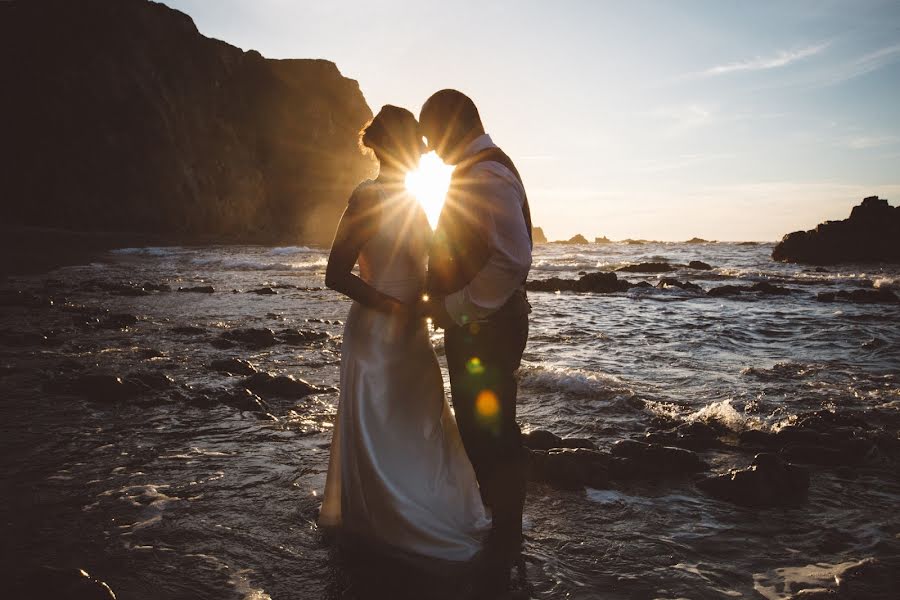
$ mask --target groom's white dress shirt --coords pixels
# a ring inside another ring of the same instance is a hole
[[[466,178],[472,182],[473,193],[485,194],[484,202],[472,203],[481,208],[481,214],[476,215],[491,251],[490,257],[485,265],[463,289],[449,295],[445,298],[445,306],[452,319],[459,325],[486,318],[503,306],[515,291],[522,288],[532,263],[532,246],[522,209],[526,197],[524,188],[510,170],[497,162],[487,161],[476,164],[469,172]],[[495,145],[489,135],[485,134],[472,141],[464,153],[464,159]]]

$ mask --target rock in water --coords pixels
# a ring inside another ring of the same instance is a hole
[[[900,263],[900,207],[892,207],[887,200],[872,196],[864,199],[859,206],[854,207],[849,218],[838,221],[828,221],[817,226],[815,230],[794,232],[786,235],[773,249],[772,258],[777,261],[825,265],[846,262],[885,262]]]
[[[544,244],[548,243],[546,236],[541,227],[533,227],[532,236],[534,244]]]
[[[750,467],[706,478],[696,483],[699,488],[714,497],[730,502],[746,506],[760,507],[798,504],[805,500],[809,485],[809,473],[804,469],[787,463],[779,456],[769,453],[756,454]]]
[[[4,148],[16,149],[0,159],[0,176],[7,201],[0,208],[0,221],[91,230],[121,230],[171,234],[181,239],[268,240],[296,239],[327,242],[350,193],[373,170],[373,162],[358,151],[357,132],[372,115],[355,81],[343,77],[333,63],[322,60],[272,60],[201,35],[189,17],[160,3],[142,0],[31,0],[0,3],[0,39],[5,40],[0,65],[8,93],[0,95],[0,123]]]
[[[261,371],[243,380],[240,385],[254,392],[282,397],[301,398],[324,390],[303,380],[288,376],[275,376]]]

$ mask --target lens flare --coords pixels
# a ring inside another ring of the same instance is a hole
[[[496,417],[499,412],[499,401],[495,393],[492,390],[487,389],[480,391],[476,398],[476,414],[483,420],[490,420]]]
[[[481,361],[478,357],[473,357],[467,362],[466,367],[469,374],[474,375],[480,375],[484,373],[485,369]]]
[[[418,168],[408,173],[405,180],[406,189],[414,196],[423,208],[432,228],[436,226],[449,186],[453,167],[444,164],[434,152],[430,152],[421,157]]]

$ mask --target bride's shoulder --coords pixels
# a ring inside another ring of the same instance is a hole
[[[379,201],[380,195],[378,188],[379,184],[375,180],[367,179],[358,185],[349,198],[348,203],[351,206],[360,207],[371,206]]]

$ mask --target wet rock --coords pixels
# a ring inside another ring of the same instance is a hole
[[[245,360],[237,358],[214,360],[210,365],[210,369],[220,372],[236,375],[255,375],[258,371],[253,364]]]
[[[247,291],[247,293],[250,293],[258,295],[277,295],[278,293],[276,290],[270,287],[263,287],[256,289]]]
[[[211,294],[216,290],[211,286],[196,286],[192,287],[179,287],[178,292],[194,293],[198,293]]]
[[[846,262],[900,262],[900,207],[891,207],[887,200],[872,196],[864,199],[859,205],[854,207],[848,219],[822,223],[815,230],[794,232],[785,236],[773,249],[772,258],[779,261],[824,265]]]
[[[240,328],[226,331],[222,334],[222,338],[230,342],[236,342],[250,347],[259,348],[275,345],[278,341],[273,330],[266,328]]]
[[[681,282],[673,278],[667,277],[660,280],[656,287],[660,289],[663,289],[671,287],[676,287],[684,290],[693,291],[703,291],[699,285],[689,282]]]
[[[707,296],[715,297],[732,296],[747,292],[751,292],[774,295],[786,295],[792,293],[793,290],[785,287],[774,285],[767,282],[761,282],[748,286],[727,285],[714,288],[707,291]]]
[[[187,326],[180,326],[172,328],[171,332],[181,335],[189,335],[191,336],[202,335],[206,333],[206,329],[195,326],[189,325]]]
[[[154,371],[130,374],[126,379],[127,383],[144,387],[149,391],[158,391],[168,389],[175,385],[174,379],[166,374]]]
[[[684,423],[669,431],[646,433],[643,441],[647,443],[680,448],[697,451],[723,447],[720,437],[722,433],[719,429],[709,424],[697,421],[697,422]]]
[[[677,267],[667,262],[646,262],[643,263],[628,265],[616,269],[617,272],[646,273],[651,273],[670,272],[676,270]]]
[[[835,579],[838,585],[838,591],[841,598],[866,599],[896,598],[900,587],[900,557],[895,555],[881,558],[868,558],[848,567],[836,575]]]
[[[252,391],[262,394],[299,399],[311,394],[325,391],[325,389],[311,384],[301,379],[286,375],[275,376],[265,372],[259,372],[241,381],[240,385]]]
[[[583,438],[563,438],[551,432],[544,430],[534,430],[522,436],[523,444],[528,448],[534,450],[549,450],[559,448],[573,448],[596,449],[596,445],[590,440]]]
[[[304,330],[287,328],[279,331],[278,334],[279,339],[284,343],[296,345],[329,338],[326,332],[310,330]]]
[[[529,476],[532,480],[545,482],[563,489],[580,489],[585,486],[600,488],[607,487],[609,480],[609,466],[611,459],[608,454],[594,450],[582,448],[565,448],[546,451],[542,450],[531,451],[529,462]]]
[[[693,452],[685,449],[641,442],[634,440],[620,440],[611,447],[611,455],[619,460],[612,463],[610,473],[612,477],[620,479],[668,477],[694,473],[708,469],[707,465]]]
[[[596,272],[587,274],[576,280],[556,278],[552,278],[527,282],[527,289],[534,291],[564,291],[602,293],[610,293],[626,291],[634,286],[630,282],[618,279],[615,273],[603,272]]]
[[[832,292],[820,292],[815,299],[820,302],[827,302],[844,301],[854,303],[865,304],[884,303],[891,304],[900,303],[900,298],[891,290],[884,288],[873,290],[860,289],[849,291],[843,290]]]
[[[222,394],[217,397],[218,402],[235,408],[242,411],[246,411],[258,413],[268,413],[270,409],[267,403],[254,393],[244,387],[230,392]]]
[[[696,270],[711,270],[714,268],[707,263],[697,260],[693,260],[688,263],[688,268]]]
[[[698,488],[713,497],[736,504],[753,507],[764,507],[801,504],[806,498],[809,485],[809,474],[805,469],[788,463],[780,456],[769,453],[762,453],[755,456],[749,467],[706,478],[697,483]]]
[[[115,600],[116,596],[106,583],[94,577],[84,570],[68,569],[49,567],[41,567],[25,577],[21,584],[14,589],[9,597],[19,598],[73,600]]]
[[[142,286],[143,289],[147,291],[164,292],[168,292],[172,291],[171,285],[165,284],[157,284],[146,282]]]
[[[98,326],[104,329],[111,329],[126,330],[137,323],[139,319],[135,316],[129,314],[120,313],[116,314],[111,314],[98,320]]]

